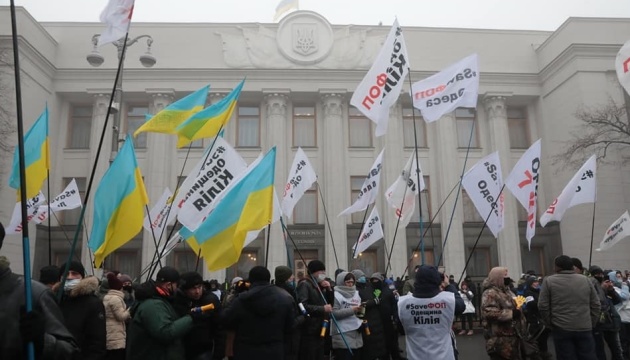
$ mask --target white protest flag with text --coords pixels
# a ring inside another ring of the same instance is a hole
[[[581,204],[588,203],[594,203],[596,200],[596,155],[592,155],[586,162],[576,173],[565,187],[561,193],[552,203],[540,219],[541,226],[545,226],[549,221],[561,221],[563,215],[568,208]]]
[[[193,172],[188,176],[195,180],[185,185],[190,185],[186,193],[182,193],[185,189],[183,184],[177,197],[184,199],[177,204],[180,208],[178,215],[178,221],[192,232],[196,230],[216,204],[218,196],[242,173],[247,169],[247,164],[239,154],[222,137],[217,137],[210,154],[204,157],[205,161],[200,168],[198,172]]]
[[[281,204],[282,212],[289,218],[291,218],[293,210],[298,201],[317,179],[315,171],[303,150],[298,148],[292,165],[286,185],[285,185]]]
[[[174,221],[177,215],[179,208],[173,205],[173,195],[169,188],[167,187],[158,201],[150,211],[148,216],[146,216],[143,223],[143,227],[148,231],[153,233],[156,237],[160,237],[166,227]]]
[[[627,41],[622,47],[619,51],[616,57],[615,65],[616,71],[617,76],[620,83],[627,93],[630,94],[630,41]]]
[[[507,188],[512,192],[519,202],[528,212],[526,237],[531,248],[531,240],[535,234],[536,220],[536,210],[537,192],[541,167],[540,165],[541,149],[541,140],[539,139],[524,153],[510,173],[505,182]]]
[[[601,251],[609,249],[618,242],[626,237],[630,236],[630,216],[627,210],[622,216],[618,219],[608,228],[600,245],[600,247],[595,251]]]
[[[424,190],[425,186],[422,170],[417,167],[414,151],[411,155],[401,173],[394,183],[387,189],[385,195],[387,203],[394,209],[394,215],[396,220],[400,219],[400,226],[406,227],[410,221],[415,209],[415,199],[419,191]],[[420,186],[417,186],[418,176],[420,181]]]
[[[470,108],[476,108],[479,88],[479,81],[478,58],[477,53],[467,57],[443,70],[423,80],[417,82],[412,85],[412,92],[413,106],[421,111],[423,117],[426,122],[432,122],[437,120],[445,114],[450,112],[459,107]]]
[[[488,219],[486,224],[496,238],[500,232],[504,227],[504,198],[501,192],[503,186],[502,173],[500,162],[499,153],[495,152],[483,158],[468,171],[464,176],[462,180],[462,185],[473,203],[478,212],[484,221]]]
[[[50,211],[55,212],[59,211],[76,209],[82,206],[82,200],[74,177],[66,187],[49,205],[42,205],[38,207],[37,214],[33,220],[37,225],[48,219],[49,208],[50,206]]]
[[[358,257],[360,253],[364,251],[377,241],[384,238],[383,230],[379,214],[375,206],[372,211],[369,217],[366,221],[364,225],[358,241],[353,247],[354,253],[354,258]]]
[[[110,0],[100,16],[100,21],[106,24],[106,28],[100,35],[98,42],[98,47],[118,40],[125,36],[128,31],[133,12],[134,0]]]
[[[376,200],[378,194],[378,190],[380,182],[380,174],[382,166],[382,160],[384,149],[383,149],[375,161],[362,185],[361,190],[356,201],[349,207],[340,213],[339,216],[351,214],[365,209]]]
[[[376,124],[375,136],[381,136],[386,133],[390,107],[396,102],[404,85],[404,81],[409,72],[409,59],[402,31],[396,19],[384,43],[371,68],[353,93],[350,103]]]
[[[22,232],[21,202],[17,202],[14,207],[11,220],[9,224],[5,229],[5,233],[8,235],[13,234],[18,234]],[[46,200],[41,190],[38,195],[31,199],[27,200],[27,220],[30,222],[36,217],[39,206],[45,203]]]

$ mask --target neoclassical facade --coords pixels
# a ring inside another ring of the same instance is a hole
[[[538,199],[539,215],[555,199],[576,169],[562,169],[550,161],[579,124],[573,115],[580,105],[595,106],[606,102],[609,96],[623,102],[623,94],[614,74],[614,56],[630,32],[630,19],[571,18],[554,32],[403,27],[411,68],[411,81],[415,82],[474,52],[480,54],[480,96],[476,110],[459,109],[428,125],[412,110],[410,97],[405,92],[391,110],[387,135],[376,138],[373,124],[348,103],[353,91],[369,68],[387,34],[389,26],[332,25],[317,13],[299,10],[272,24],[132,23],[130,38],[149,34],[128,47],[122,75],[122,94],[119,106],[120,138],[143,124],[145,112],[154,114],[170,103],[207,84],[212,84],[208,104],[221,100],[242,78],[247,78],[237,108],[224,135],[248,163],[273,146],[277,146],[276,188],[280,194],[297,147],[302,147],[318,173],[318,183],[308,191],[286,223],[295,245],[289,247],[297,275],[305,268],[300,259],[322,259],[331,273],[337,268],[361,268],[367,273],[379,271],[398,276],[423,260],[434,265],[440,258],[448,273],[461,274],[476,240],[480,237],[466,272],[473,277],[484,277],[492,266],[507,266],[514,276],[530,269],[545,275],[553,272],[553,258],[562,252],[588,263],[593,206],[584,205],[568,210],[562,222],[538,228],[530,250],[525,239],[525,212],[511,194],[506,194],[505,228],[496,240],[487,229],[480,234],[483,222],[465,192],[456,195],[461,172],[492,151],[499,151],[504,178],[529,145],[541,137],[543,157]],[[18,11],[25,125],[30,126],[48,102],[50,114],[51,173],[49,190],[54,197],[74,177],[83,195],[86,189],[105,120],[117,64],[117,49],[111,44],[96,50],[91,37],[103,30],[101,23],[38,23],[21,7]],[[358,236],[364,213],[337,217],[356,197],[366,174],[380,150],[384,148],[381,194],[397,177],[414,148],[414,116],[416,120],[419,157],[427,188],[422,194],[422,225],[419,210],[407,228],[397,228],[393,213],[382,196],[375,202],[383,221],[385,238],[353,260],[351,248]],[[149,133],[135,139],[138,159],[152,205],[167,187],[174,190],[202,154],[208,140],[195,142],[189,151],[177,148],[174,136]],[[598,201],[596,207],[594,248],[600,241],[604,231],[630,205],[630,171],[625,167],[601,166],[598,170]],[[66,260],[77,223],[78,211],[61,213],[48,224],[30,226],[33,269]],[[264,232],[244,250],[238,265],[205,277],[223,279],[245,274],[254,265],[267,263],[270,268],[287,263],[287,249],[279,223],[271,227],[268,246]],[[152,261],[156,242],[146,230],[106,260],[106,267],[137,275]],[[612,268],[628,268],[629,244],[620,243],[611,251],[593,254],[593,263]],[[163,261],[185,271],[195,268],[196,255],[183,244]],[[14,191],[6,186],[9,173],[2,172],[0,216],[8,223],[14,204]],[[96,179],[101,179],[112,155],[112,118],[107,128]],[[21,267],[21,238],[10,235],[2,252],[8,254],[18,272]],[[11,50],[10,21],[0,23],[0,50]],[[85,265],[91,262],[84,231],[77,252]],[[105,60],[97,68],[86,61],[86,55],[97,51]],[[93,205],[88,201],[86,228],[91,229]],[[2,155],[3,168],[9,169],[11,154]],[[0,17],[9,20],[9,8],[0,6]],[[466,155],[472,129],[472,146]]]

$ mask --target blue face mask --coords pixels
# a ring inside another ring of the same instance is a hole
[[[295,281],[296,280],[289,280],[291,281],[286,281],[285,283],[287,287],[291,289],[295,289],[296,286]]]
[[[363,283],[361,284],[367,283],[367,278],[365,276],[361,276],[357,281],[359,283]]]

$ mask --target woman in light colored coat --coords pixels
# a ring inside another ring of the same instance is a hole
[[[335,318],[336,322],[331,320],[331,328],[332,346],[335,359],[342,360],[352,360],[359,359],[359,349],[363,347],[362,330],[362,320],[358,318],[356,314],[362,309],[361,304],[361,299],[355,285],[356,280],[353,274],[349,272],[341,272],[336,279],[337,286],[333,289],[335,298],[332,313]]]
[[[122,290],[122,282],[112,273],[108,273],[107,278],[110,289],[104,297],[103,302],[105,308],[107,339],[106,338],[107,360],[125,360],[126,336],[126,322],[130,317],[129,311],[126,307],[124,299],[124,294]]]

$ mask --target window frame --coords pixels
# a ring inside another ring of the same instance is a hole
[[[75,104],[71,103],[69,108],[68,123],[68,129],[66,139],[66,149],[79,150],[90,150],[92,128],[94,115],[94,104],[87,104],[79,103]],[[80,118],[84,118],[89,120],[89,138],[87,141],[87,147],[73,147],[73,141],[74,137],[73,136],[77,117],[74,116],[74,112],[75,108],[91,108],[91,114],[88,118],[88,116],[80,116]]]
[[[313,148],[318,148],[317,135],[317,109],[315,105],[311,106],[293,105],[292,124],[292,147]],[[304,121],[307,120],[312,120],[312,139],[313,145],[309,145],[299,144],[296,143],[296,121]],[[296,110],[301,108],[312,108],[312,114],[308,115],[300,114],[296,114]]]
[[[126,138],[127,134],[129,134],[130,124],[130,114],[131,110],[137,108],[142,109],[146,109],[145,114],[149,114],[150,108],[148,104],[144,105],[137,103],[131,103],[125,104],[124,121],[124,126],[120,127],[124,129],[124,133],[123,133],[118,136],[122,135]],[[131,134],[132,136],[134,148],[144,150],[148,148],[148,136],[147,132],[143,132],[136,137]],[[140,139],[144,139],[144,146],[139,146]],[[131,118],[136,119],[140,118],[140,115],[132,115]],[[143,121],[138,128],[143,125],[146,120],[142,119]],[[144,117],[144,115],[141,116]]]
[[[415,143],[411,144],[407,144],[407,139],[405,135],[409,131],[413,131],[413,122],[415,117],[417,121],[416,123],[421,129],[420,133],[418,137],[418,148],[427,149],[428,147],[427,137],[426,128],[427,130],[426,123],[421,114],[416,114],[415,108],[411,107],[402,107],[403,135],[403,148],[415,148]],[[411,110],[414,112],[410,115],[405,115],[405,111]],[[406,125],[407,123],[411,123],[410,125]],[[415,127],[418,128],[418,126]],[[406,128],[409,127],[409,129]]]
[[[370,148],[374,147],[373,139],[374,135],[373,137],[372,121],[361,113],[359,110],[352,106],[348,110],[348,140],[349,148],[363,149]],[[353,144],[353,139],[352,134],[353,134],[351,122],[353,121],[362,120],[366,122],[369,129],[369,136],[366,138],[370,140],[368,145],[357,145]]]
[[[246,104],[237,104],[236,113],[236,139],[235,143],[237,148],[261,148],[261,127],[262,123],[261,118],[261,109],[260,105],[255,106],[251,106]],[[252,119],[256,118],[257,122],[257,144],[253,145],[245,145],[241,144],[240,130],[241,124],[241,118]],[[243,108],[254,108],[258,110],[258,115],[241,115],[239,111]]]
[[[470,148],[473,149],[480,149],[479,129],[478,122],[477,112],[473,109],[463,108],[459,108],[454,111],[456,126],[457,145],[458,149],[467,149],[470,136],[469,132],[467,132],[466,137],[466,143],[461,145],[460,140],[460,133],[459,135],[460,128],[459,124],[464,121],[471,121],[474,128],[474,133]],[[466,111],[470,114],[472,114],[472,117],[468,116],[459,116],[457,115],[463,111]]]
[[[527,107],[523,106],[513,107],[515,106],[508,106],[506,110],[508,130],[510,149],[517,150],[524,150],[528,149],[531,144],[531,136],[529,126],[529,119],[528,114]],[[524,146],[516,146],[513,144],[512,131],[509,131],[514,127],[511,125],[517,122],[522,122],[518,129],[524,132]],[[510,110],[522,111],[522,117],[514,117],[510,116]]]

